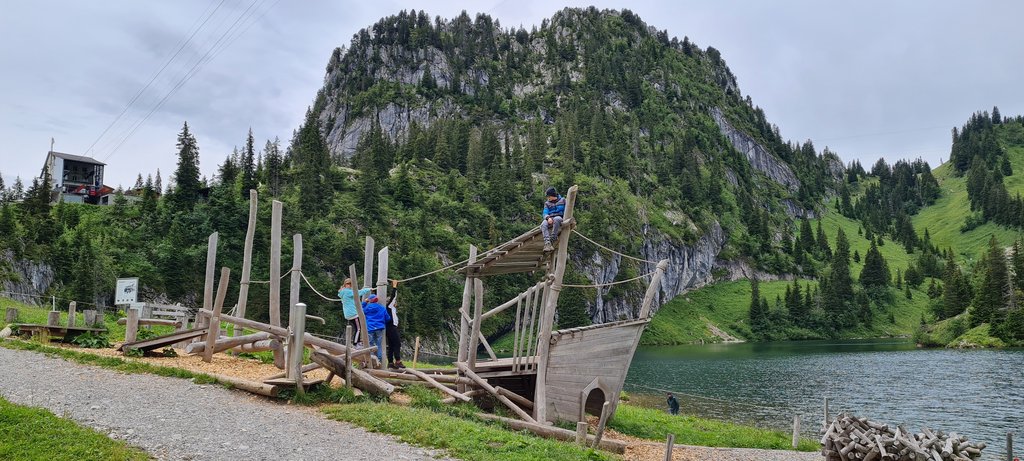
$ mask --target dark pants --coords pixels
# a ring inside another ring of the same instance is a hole
[[[401,341],[398,327],[389,321],[386,325],[387,359],[388,363],[395,363],[400,361],[400,357]]]
[[[355,318],[348,320],[348,325],[352,326],[353,335],[352,340],[353,344],[360,344],[360,330],[359,326],[360,322],[358,317]],[[344,341],[344,330],[341,335],[342,341]]]

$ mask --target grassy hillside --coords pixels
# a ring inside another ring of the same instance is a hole
[[[712,333],[709,324],[733,336],[744,338],[749,332],[748,312],[750,303],[750,281],[741,281],[717,283],[675,298],[660,309],[642,338],[642,343],[648,345],[663,345],[702,342],[720,342],[722,338]],[[875,320],[871,329],[861,328],[845,331],[845,337],[910,336],[917,330],[923,314],[927,312],[929,300],[924,290],[928,283],[927,279],[918,290],[911,290],[913,299],[907,300],[903,293],[893,288],[894,306],[875,310]],[[821,219],[822,227],[829,238],[830,244],[834,246],[836,234],[841,227],[848,237],[852,255],[856,250],[861,256],[861,262],[851,261],[850,266],[854,278],[858,277],[863,266],[863,258],[871,244],[863,235],[858,235],[859,223],[843,216],[831,208]],[[879,250],[887,262],[894,278],[897,269],[904,271],[914,255],[908,255],[901,244],[886,239]],[[774,281],[760,283],[761,294],[773,305],[776,296],[782,297],[787,285],[791,285],[792,281]],[[814,280],[800,279],[802,289],[809,283],[816,284]],[[888,314],[891,310],[895,323],[889,322]]]
[[[934,170],[934,175],[941,187],[942,194],[935,204],[923,209],[913,217],[913,223],[918,232],[923,234],[924,229],[928,228],[933,243],[941,249],[952,247],[956,254],[965,262],[976,260],[987,244],[990,236],[995,235],[1000,244],[1009,245],[1020,236],[1020,232],[997,224],[987,223],[970,231],[961,233],[960,229],[964,224],[964,218],[971,213],[965,177],[955,177],[953,167],[947,162]],[[1014,175],[1004,178],[1004,184],[1011,195],[1018,193],[1024,194],[1024,128],[1017,124],[1006,124],[997,131],[1000,144],[1008,153]]]

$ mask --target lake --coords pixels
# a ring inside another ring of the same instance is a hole
[[[694,345],[638,348],[624,387],[643,404],[664,408],[664,390],[672,390],[679,398],[683,412],[711,418],[792,431],[793,415],[800,414],[805,435],[815,435],[823,419],[823,399],[828,396],[831,415],[843,410],[884,423],[899,424],[916,433],[923,426],[968,436],[971,441],[986,441],[985,460],[1004,456],[1006,433],[1024,434],[1024,349],[984,350],[918,349],[909,339],[875,339]],[[1017,446],[1024,446],[1024,436],[1017,436]]]

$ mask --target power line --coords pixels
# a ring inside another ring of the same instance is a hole
[[[199,16],[190,28],[191,32],[186,39],[180,42],[176,50],[167,60],[163,65],[151,78],[130,100],[116,117],[103,131],[84,152],[83,155],[87,155],[93,148],[124,115],[134,104],[140,97],[145,92],[179,55],[184,48],[188,45],[197,34],[217,12],[226,0],[221,0],[214,10],[208,13],[209,7]],[[194,26],[206,15],[206,17],[198,27]]]
[[[254,0],[224,32],[199,60],[195,63],[176,85],[168,91],[164,97],[136,124],[132,128],[108,154],[104,157],[103,162],[119,150],[127,140],[131,138],[138,129],[160,108],[165,104],[168,99],[172,96],[193,77],[198,73],[202,66],[211,61],[217,48],[231,32],[237,30],[241,21],[245,18],[253,16],[250,12],[261,0]]]

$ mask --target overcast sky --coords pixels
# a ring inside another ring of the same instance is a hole
[[[333,48],[346,45],[358,30],[402,9],[421,8],[422,2],[395,1],[191,0],[164,1],[110,0],[99,2],[37,0],[5,3],[0,22],[0,171],[9,186],[16,174],[28,181],[39,172],[53,137],[56,151],[92,156],[107,163],[106,183],[132,186],[137,174],[154,174],[159,167],[166,184],[174,168],[176,135],[186,119],[198,139],[202,172],[211,177],[216,166],[253,129],[258,146],[276,136],[287,142],[322,83],[324,69]],[[628,7],[656,28],[721,51],[745,95],[750,95],[789,140],[812,139],[819,149],[827,145],[845,160],[859,159],[868,167],[880,156],[889,160],[922,157],[934,166],[948,158],[951,127],[961,125],[972,112],[998,106],[1004,115],[1024,114],[1024,35],[1020,28],[1024,1],[786,1],[703,1],[555,2],[529,0],[428,2],[427,13],[449,18],[464,10],[491,14],[505,27],[537,25],[563,6]],[[191,69],[193,77],[157,106]],[[110,125],[138,93],[138,97],[117,123]],[[169,62],[145,92],[140,91]]]

